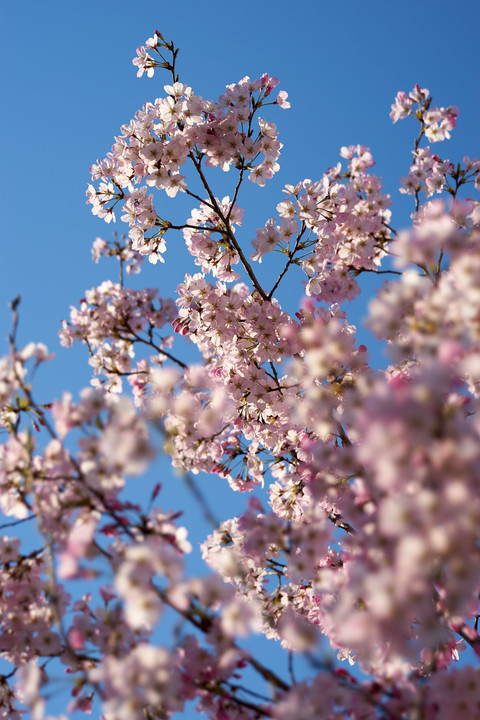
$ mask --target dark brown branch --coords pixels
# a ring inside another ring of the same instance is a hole
[[[191,152],[189,156],[194,164],[196,169],[207,192],[213,207],[216,213],[225,226],[225,232],[229,240],[239,256],[241,261],[255,288],[261,296],[263,300],[268,301],[269,297],[263,289],[256,276],[250,264],[246,258],[232,230],[228,216],[224,215],[219,205],[210,188],[202,170],[200,162],[196,160],[195,155]]]

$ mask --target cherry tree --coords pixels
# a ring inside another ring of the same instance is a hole
[[[480,672],[473,662],[457,662],[464,651],[479,657],[478,598],[480,587],[480,425],[477,412],[480,386],[480,203],[463,195],[480,191],[480,160],[443,160],[430,146],[449,138],[459,113],[456,107],[436,107],[426,88],[398,93],[390,111],[393,122],[410,117],[417,125],[412,164],[400,187],[412,200],[411,228],[394,229],[390,197],[375,174],[371,150],[361,145],[340,148],[340,161],[317,178],[286,186],[274,212],[252,238],[242,234],[241,188],[249,181],[262,188],[279,170],[280,141],[271,114],[290,105],[275,77],[243,78],[213,102],[197,95],[177,74],[178,50],[157,31],[136,54],[137,76],[169,73],[164,96],[144,105],[121,130],[110,152],[92,166],[87,198],[94,214],[106,221],[125,223],[126,232],[93,242],[93,260],[107,257],[119,265],[119,283],[108,281],[87,291],[60,331],[62,345],[85,344],[93,371],[92,386],[49,403],[37,400],[33,374],[51,357],[41,343],[17,347],[18,301],[13,301],[9,354],[0,361],[0,420],[5,434],[0,450],[0,508],[5,516],[0,539],[1,607],[1,718],[51,718],[56,676],[65,672],[72,682],[68,713],[98,713],[106,720],[160,720],[192,708],[215,720],[343,718],[392,720],[480,718]],[[245,511],[216,522],[201,548],[206,569],[193,576],[185,569],[185,557],[192,549],[179,507],[163,508],[161,485],[151,482],[147,504],[139,502],[134,489],[154,459],[160,437],[173,467],[188,477],[212,472],[231,488],[233,508],[239,492],[251,494]],[[163,298],[156,288],[132,289],[127,282],[145,260],[157,265],[181,234],[192,257],[190,272],[179,278],[176,299]],[[389,346],[389,366],[375,370],[346,313],[366,276],[381,275],[366,323]],[[298,288],[294,313],[281,308],[277,294],[287,275]],[[188,218],[174,219],[166,199],[181,193],[192,203]],[[41,540],[33,550],[25,550],[19,534],[22,525],[34,519]],[[252,633],[266,635],[272,664],[248,649]],[[182,627],[166,645],[159,630],[169,617],[177,617]],[[319,660],[319,642],[330,644],[333,661]],[[308,658],[310,671],[296,672],[298,658]],[[265,283],[274,256],[283,264]]]

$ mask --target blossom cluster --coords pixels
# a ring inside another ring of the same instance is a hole
[[[368,171],[374,164],[369,148],[358,145],[341,148],[341,156],[348,161],[347,169],[343,172],[341,163],[327,171],[320,181],[305,180],[295,186],[287,185],[284,190],[286,198],[276,206],[281,221],[277,224],[275,218],[269,219],[263,228],[258,230],[252,243],[254,250],[251,258],[260,262],[268,252],[275,250],[288,256],[290,263],[299,262],[308,276],[306,293],[324,302],[340,302],[353,299],[360,291],[355,276],[364,271],[375,271],[379,266],[391,236],[389,225],[391,200],[389,195],[383,194],[381,179]]]
[[[450,106],[446,108],[431,107],[431,103],[432,99],[428,89],[423,89],[417,84],[414,88],[408,95],[402,91],[397,94],[394,104],[392,104],[390,116],[394,123],[401,119],[405,118],[412,114],[421,122],[427,139],[431,142],[438,142],[450,138],[450,133],[456,126],[456,122],[459,112],[458,108],[454,106]]]
[[[238,263],[240,258],[227,232],[225,222],[221,219],[228,217],[231,230],[233,231],[233,225],[241,225],[244,210],[231,203],[228,196],[219,201],[216,197],[213,205],[205,201],[199,208],[192,211],[192,215],[183,231],[184,238],[188,249],[195,259],[195,264],[200,266],[204,275],[210,272],[217,278],[228,282],[240,279],[239,275],[232,270],[232,266]]]
[[[86,292],[79,309],[72,307],[69,322],[64,320],[60,335],[62,344],[68,347],[76,340],[86,343],[91,354],[90,362],[96,375],[104,374],[109,391],[122,392],[122,376],[131,376],[135,343],[148,343],[158,353],[154,361],[160,365],[167,355],[164,349],[170,346],[170,336],[154,338],[154,332],[173,321],[175,308],[172,300],[159,300],[157,289],[132,290],[106,280],[101,285]],[[133,375],[142,374],[141,367]],[[103,384],[100,378],[95,385]]]
[[[267,100],[278,83],[277,79],[265,74],[255,81],[246,76],[235,84],[229,85],[217,101],[204,100],[193,92],[192,88],[176,80],[174,75],[172,84],[165,87],[166,96],[144,106],[129,123],[123,125],[110,153],[91,167],[92,181],[99,181],[98,187],[89,184],[87,197],[94,213],[108,222],[116,220],[115,207],[120,201],[122,211],[121,220],[129,224],[133,249],[154,263],[161,261],[166,248],[164,235],[169,225],[157,213],[149,187],[164,190],[169,197],[174,197],[179,191],[194,194],[179,170],[186,164],[196,167],[219,167],[226,172],[233,166],[247,173],[251,181],[262,187],[279,169],[278,159],[281,147],[276,126],[260,117],[255,120],[256,113],[263,105],[274,104],[284,108],[290,107],[284,91],[280,91],[275,101]],[[144,48],[139,48],[137,62],[140,77],[145,70],[152,77],[156,63]],[[158,34],[149,40],[148,47],[172,49],[169,44],[165,45]],[[201,175],[204,192],[206,181],[202,171]]]

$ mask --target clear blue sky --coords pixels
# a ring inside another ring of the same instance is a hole
[[[2,244],[0,271],[0,343],[9,325],[7,302],[21,293],[21,340],[43,340],[60,355],[51,379],[60,393],[74,370],[80,387],[87,381],[88,371],[77,353],[58,349],[58,324],[87,289],[116,271],[105,263],[95,266],[90,261],[90,244],[96,235],[108,237],[113,228],[92,216],[84,200],[90,164],[107,153],[119,129],[145,101],[162,94],[166,76],[138,79],[131,63],[135,50],[157,28],[180,48],[179,72],[198,94],[216,99],[226,85],[247,74],[255,78],[265,71],[280,78],[282,88],[289,92],[292,109],[272,111],[269,118],[278,124],[282,143],[281,170],[265,189],[248,187],[245,241],[248,246],[253,230],[274,214],[284,184],[321,176],[324,169],[337,161],[340,145],[358,143],[370,146],[377,161],[376,170],[396,200],[398,179],[408,168],[415,124],[412,119],[392,125],[388,112],[397,90],[409,90],[416,81],[430,89],[437,104],[460,106],[459,126],[450,141],[436,145],[437,152],[459,160],[464,154],[479,155],[480,83],[478,77],[478,38],[480,34],[480,3],[476,0],[461,0],[454,5],[446,0],[363,1],[292,3],[285,0],[232,2],[186,0],[178,4],[146,0],[140,4],[122,0],[85,0],[80,3],[26,1],[6,4],[2,10],[1,44],[2,61],[2,170],[1,174]],[[172,292],[185,270],[191,270],[191,261],[180,249],[181,237],[170,243],[166,266],[157,266],[139,281],[158,285],[164,295]],[[401,197],[400,212],[394,210],[393,222],[397,227],[408,222],[409,204]],[[219,175],[218,193],[229,193],[234,175]],[[118,231],[127,227],[118,221]]]
[[[0,349],[6,349],[4,338],[11,326],[7,304],[19,292],[22,297],[19,342],[44,341],[59,357],[41,376],[43,400],[60,395],[64,388],[76,390],[89,383],[90,374],[85,350],[62,350],[57,337],[60,321],[87,289],[116,274],[116,267],[90,261],[90,247],[95,236],[110,237],[113,228],[92,216],[84,200],[90,164],[107,153],[119,129],[144,102],[163,94],[163,85],[170,79],[158,72],[152,80],[138,79],[130,60],[156,27],[180,48],[179,67],[180,77],[205,98],[217,99],[226,85],[246,75],[257,77],[264,72],[277,76],[293,104],[289,111],[271,111],[267,117],[278,125],[283,146],[280,171],[265,189],[250,186],[238,203],[246,209],[244,241],[247,248],[255,229],[273,215],[284,184],[319,178],[326,168],[336,163],[340,146],[361,143],[372,148],[377,171],[394,200],[393,226],[406,226],[411,205],[397,193],[398,177],[407,173],[413,139],[417,130],[413,119],[392,125],[388,113],[397,90],[409,91],[416,82],[430,90],[437,105],[457,105],[460,109],[459,125],[451,140],[434,148],[443,158],[460,159],[466,154],[479,157],[480,83],[478,77],[478,39],[480,35],[480,3],[476,0],[461,0],[454,4],[445,0],[353,0],[294,3],[285,0],[232,2],[185,0],[177,4],[150,0],[136,3],[124,0],[30,1],[4,4],[1,29],[2,87],[0,192],[2,219],[0,275]],[[166,265],[146,268],[138,283],[159,287],[161,295],[171,295],[185,273],[195,269],[178,236],[170,239]],[[217,176],[218,195],[231,193],[233,173]],[[293,311],[301,286],[292,284],[283,291]],[[118,221],[118,232],[128,228]]]

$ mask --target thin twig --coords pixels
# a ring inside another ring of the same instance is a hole
[[[268,295],[269,300],[272,298],[274,293],[293,261],[301,239],[305,231],[306,226],[303,222],[301,231],[297,237],[295,245],[292,251],[288,253],[288,260],[273,287]]]

